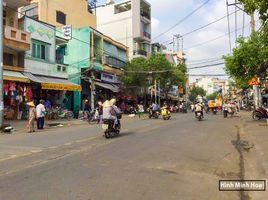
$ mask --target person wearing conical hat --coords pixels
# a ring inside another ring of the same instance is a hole
[[[29,107],[29,120],[28,124],[29,130],[28,132],[30,133],[35,132],[34,124],[36,117],[36,111],[34,102],[28,102],[27,104]]]
[[[103,110],[103,119],[110,119],[114,120],[114,125],[117,125],[118,123],[117,114],[120,114],[121,113],[119,109],[115,104],[116,103],[116,99],[113,99],[109,100],[111,101],[107,100],[102,104]]]

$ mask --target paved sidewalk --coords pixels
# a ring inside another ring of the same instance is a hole
[[[77,119],[74,119],[70,120],[46,120],[45,123],[45,129],[50,129],[62,127],[66,127],[76,125],[88,125],[88,122],[84,120]],[[26,133],[28,132],[28,128],[27,127],[28,121],[26,120],[14,120],[10,121],[4,121],[4,125],[11,125],[9,126],[13,127],[13,131],[10,133]],[[124,115],[123,114],[122,119],[127,120],[125,119],[130,119],[133,118],[128,116],[128,115]],[[35,124],[35,130],[36,128],[36,122]],[[2,133],[5,134],[9,134],[7,133]],[[94,122],[91,124],[95,124]],[[137,119],[137,116],[136,117]]]

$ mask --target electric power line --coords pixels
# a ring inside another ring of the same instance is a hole
[[[213,67],[218,65],[222,65],[226,63],[223,62],[219,62],[221,63],[217,63],[208,65],[200,66],[192,67],[186,68],[189,69],[198,69],[202,68]]]
[[[187,36],[188,35],[203,29],[222,20],[226,18],[228,16],[230,16],[234,14],[236,12],[233,12],[229,14],[215,20],[211,22],[200,27],[188,32],[181,35],[183,37]],[[164,41],[163,44],[167,43],[172,42],[172,39],[166,41]]]
[[[229,34],[231,34],[238,30],[240,30],[244,27],[242,27],[240,28],[229,33],[229,32],[223,35],[221,35],[217,37],[210,40],[208,40],[204,42],[197,44],[191,47],[185,49],[185,51],[186,51],[193,48],[204,45],[211,42],[219,39]],[[246,27],[250,25],[248,23],[248,25]]]
[[[183,22],[192,15],[208,3],[210,0],[206,0],[206,1],[190,13],[187,15],[174,25],[165,31],[154,37],[153,40],[154,40],[159,37],[167,33],[174,28]]]

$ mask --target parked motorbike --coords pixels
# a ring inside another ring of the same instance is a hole
[[[90,123],[99,122],[100,120],[99,110],[97,109],[93,109],[92,111],[87,113],[88,117],[87,115],[87,121]]]
[[[196,118],[199,120],[197,121],[201,121],[203,118],[203,116],[202,111],[197,111],[196,114]]]
[[[161,110],[161,114],[164,120],[168,120],[172,117],[171,116],[170,112],[167,107],[162,107]]]
[[[62,109],[58,107],[54,109],[52,109],[52,114],[51,112],[52,118],[53,119],[65,119],[69,120],[73,119],[74,116],[72,111],[70,111],[66,109]]]
[[[149,116],[150,120],[152,118],[158,119],[160,114],[158,110],[157,111],[153,111],[150,107],[149,109]]]
[[[104,135],[106,139],[107,139],[111,138],[120,134],[121,126],[120,120],[122,116],[121,115],[121,114],[117,116],[118,122],[118,124],[114,126],[114,120],[110,119],[104,119],[103,122],[102,128],[104,131]]]
[[[252,118],[255,120],[258,119],[256,120],[264,119],[268,119],[268,109],[267,109],[260,107],[258,108],[254,110],[253,110],[252,114]]]

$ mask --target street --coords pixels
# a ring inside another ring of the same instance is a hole
[[[59,128],[31,134],[2,135],[0,142],[1,149],[0,172],[0,200],[99,200],[119,200],[123,199],[134,200],[160,199],[167,200],[177,199],[190,200],[196,199],[213,200],[231,200],[264,199],[268,197],[267,192],[219,192],[219,180],[238,179],[267,179],[267,169],[264,164],[267,160],[260,161],[259,150],[253,148],[248,151],[239,151],[238,145],[240,140],[247,138],[240,116],[224,119],[221,114],[216,115],[208,114],[203,121],[197,121],[192,113],[186,114],[174,114],[170,121],[148,119],[142,120],[135,118],[125,118],[121,121],[123,126],[121,136],[106,140],[102,135],[101,125],[84,125]]]

